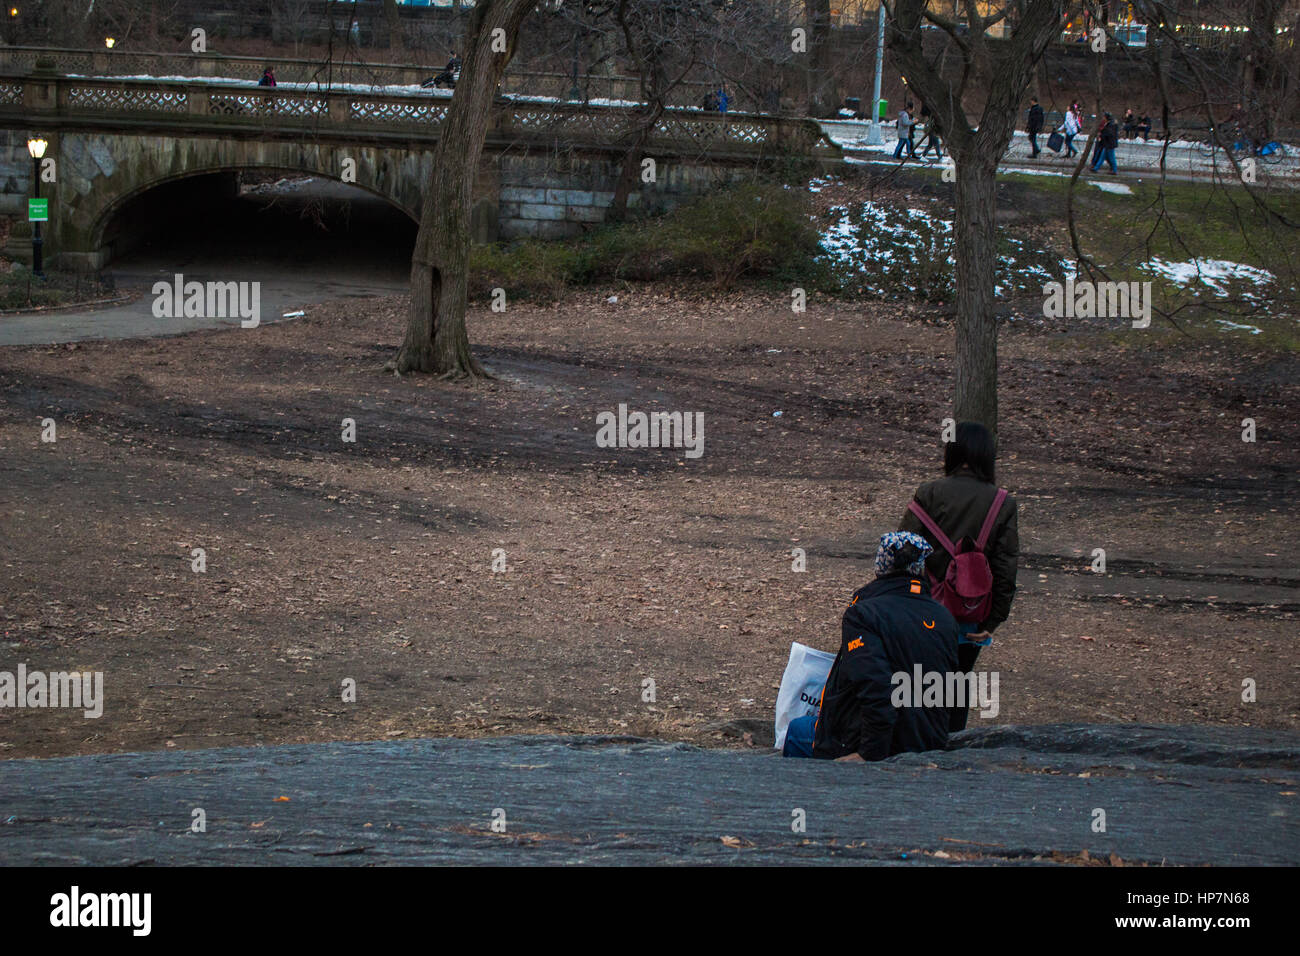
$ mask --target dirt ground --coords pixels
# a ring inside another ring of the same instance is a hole
[[[0,710],[0,756],[16,757],[260,743],[508,733],[617,732],[732,746],[760,745],[792,639],[834,650],[847,597],[870,578],[875,537],[895,527],[916,484],[939,474],[940,430],[950,392],[952,331],[941,310],[810,301],[807,313],[792,313],[788,290],[726,293],[666,284],[575,293],[555,306],[511,303],[504,314],[472,310],[470,337],[497,380],[476,386],[382,372],[402,334],[402,298],[343,302],[310,310],[305,320],[156,339],[0,349],[0,669],[104,671],[106,706],[99,720],[66,710]],[[1001,338],[1001,479],[1019,499],[1023,556],[1013,613],[978,666],[1000,672],[1001,722],[1136,721],[1299,727],[1295,494],[1300,380],[1294,356],[1253,350],[1245,337],[1054,329],[1013,320]],[[704,412],[705,454],[596,447],[596,415],[623,402],[633,409]],[[41,419],[57,422],[57,442],[41,442]],[[1095,548],[1106,549],[1107,573],[1089,570]],[[807,572],[792,571],[792,548],[806,549]],[[1244,417],[1256,419],[1257,442],[1241,441]],[[343,418],[356,420],[356,443],[341,441]],[[191,570],[193,548],[206,550],[206,573]],[[1255,681],[1257,701],[1242,702],[1244,680]],[[356,702],[342,700],[345,679],[356,681]],[[493,573],[494,549],[504,549],[506,571]]]

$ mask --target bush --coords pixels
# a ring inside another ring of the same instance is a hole
[[[32,308],[52,308],[99,300],[115,293],[112,284],[93,275],[76,273],[68,274],[49,271],[43,279],[34,277],[29,268],[22,266],[0,273],[0,311],[20,311]]]
[[[654,219],[641,219],[602,227],[581,238],[569,241],[522,240],[510,244],[476,248],[471,255],[471,294],[482,295],[494,287],[504,287],[511,295],[554,299],[568,286],[613,280],[650,280],[673,276],[701,276],[726,288],[743,278],[812,283],[827,270],[814,262],[820,250],[806,192],[769,184],[744,184],[721,189]]]

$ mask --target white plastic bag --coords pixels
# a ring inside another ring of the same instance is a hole
[[[776,703],[775,749],[783,749],[788,725],[793,719],[818,713],[822,692],[836,655],[793,642],[788,663],[782,679]]]

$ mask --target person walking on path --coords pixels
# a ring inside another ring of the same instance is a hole
[[[1026,127],[1031,147],[1031,158],[1037,158],[1041,152],[1037,140],[1038,135],[1042,132],[1044,124],[1044,113],[1036,97],[1031,99],[1031,106],[1028,111],[1027,127]]]
[[[1073,145],[1074,137],[1079,133],[1082,127],[1082,117],[1079,104],[1075,101],[1066,113],[1062,124],[1057,130],[1064,135],[1066,150],[1066,158],[1071,158],[1078,154]]]
[[[995,470],[996,447],[993,435],[977,422],[958,423],[954,439],[944,448],[944,477],[920,485],[898,528],[921,535],[935,549],[925,562],[933,595],[948,609],[958,608],[958,670],[969,675],[982,647],[991,644],[993,632],[1008,618],[1016,587],[1019,546],[1016,500],[996,485]],[[966,727],[967,709],[961,706],[950,711],[950,733]]]
[[[921,116],[924,123],[921,158],[928,160],[928,155],[933,148],[937,160],[943,160],[942,143],[937,128],[936,120],[932,112],[927,107],[922,105]]]
[[[899,112],[897,124],[898,143],[894,152],[894,159],[900,159],[905,148],[909,157],[915,158],[915,149],[912,141],[914,122],[910,113],[914,106],[909,100]]]
[[[1098,131],[1096,150],[1091,167],[1092,172],[1097,172],[1103,161],[1107,163],[1112,174],[1117,174],[1117,168],[1115,152],[1118,144],[1118,126],[1111,114],[1105,113]]]

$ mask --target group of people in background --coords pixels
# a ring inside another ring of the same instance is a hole
[[[911,158],[916,158],[915,132],[917,125],[922,125],[922,150],[919,158],[929,160],[929,153],[933,150],[938,161],[943,159],[942,143],[934,116],[927,106],[922,106],[919,121],[914,115],[914,103],[909,100],[899,112],[897,124],[898,140],[894,153],[894,159],[902,158],[904,152]]]
[[[1143,112],[1140,117],[1132,108],[1125,111],[1121,130],[1125,139],[1136,139],[1139,134],[1144,141],[1148,140],[1152,127],[1152,121],[1149,113]]]
[[[1140,134],[1144,141],[1149,138],[1152,126],[1149,114],[1140,115],[1130,108],[1125,114],[1121,125],[1110,112],[1104,112],[1097,127],[1090,167],[1095,173],[1105,163],[1112,174],[1117,174],[1116,150],[1120,138],[1135,139]],[[1057,151],[1064,150],[1064,158],[1074,158],[1078,153],[1073,141],[1083,129],[1084,121],[1080,105],[1076,100],[1069,107],[1054,134],[1062,137],[1059,145],[1049,140],[1049,146]],[[1027,112],[1026,129],[1030,144],[1030,157],[1035,158],[1041,154],[1038,138],[1044,130],[1045,114],[1037,98],[1031,98],[1031,104]]]

